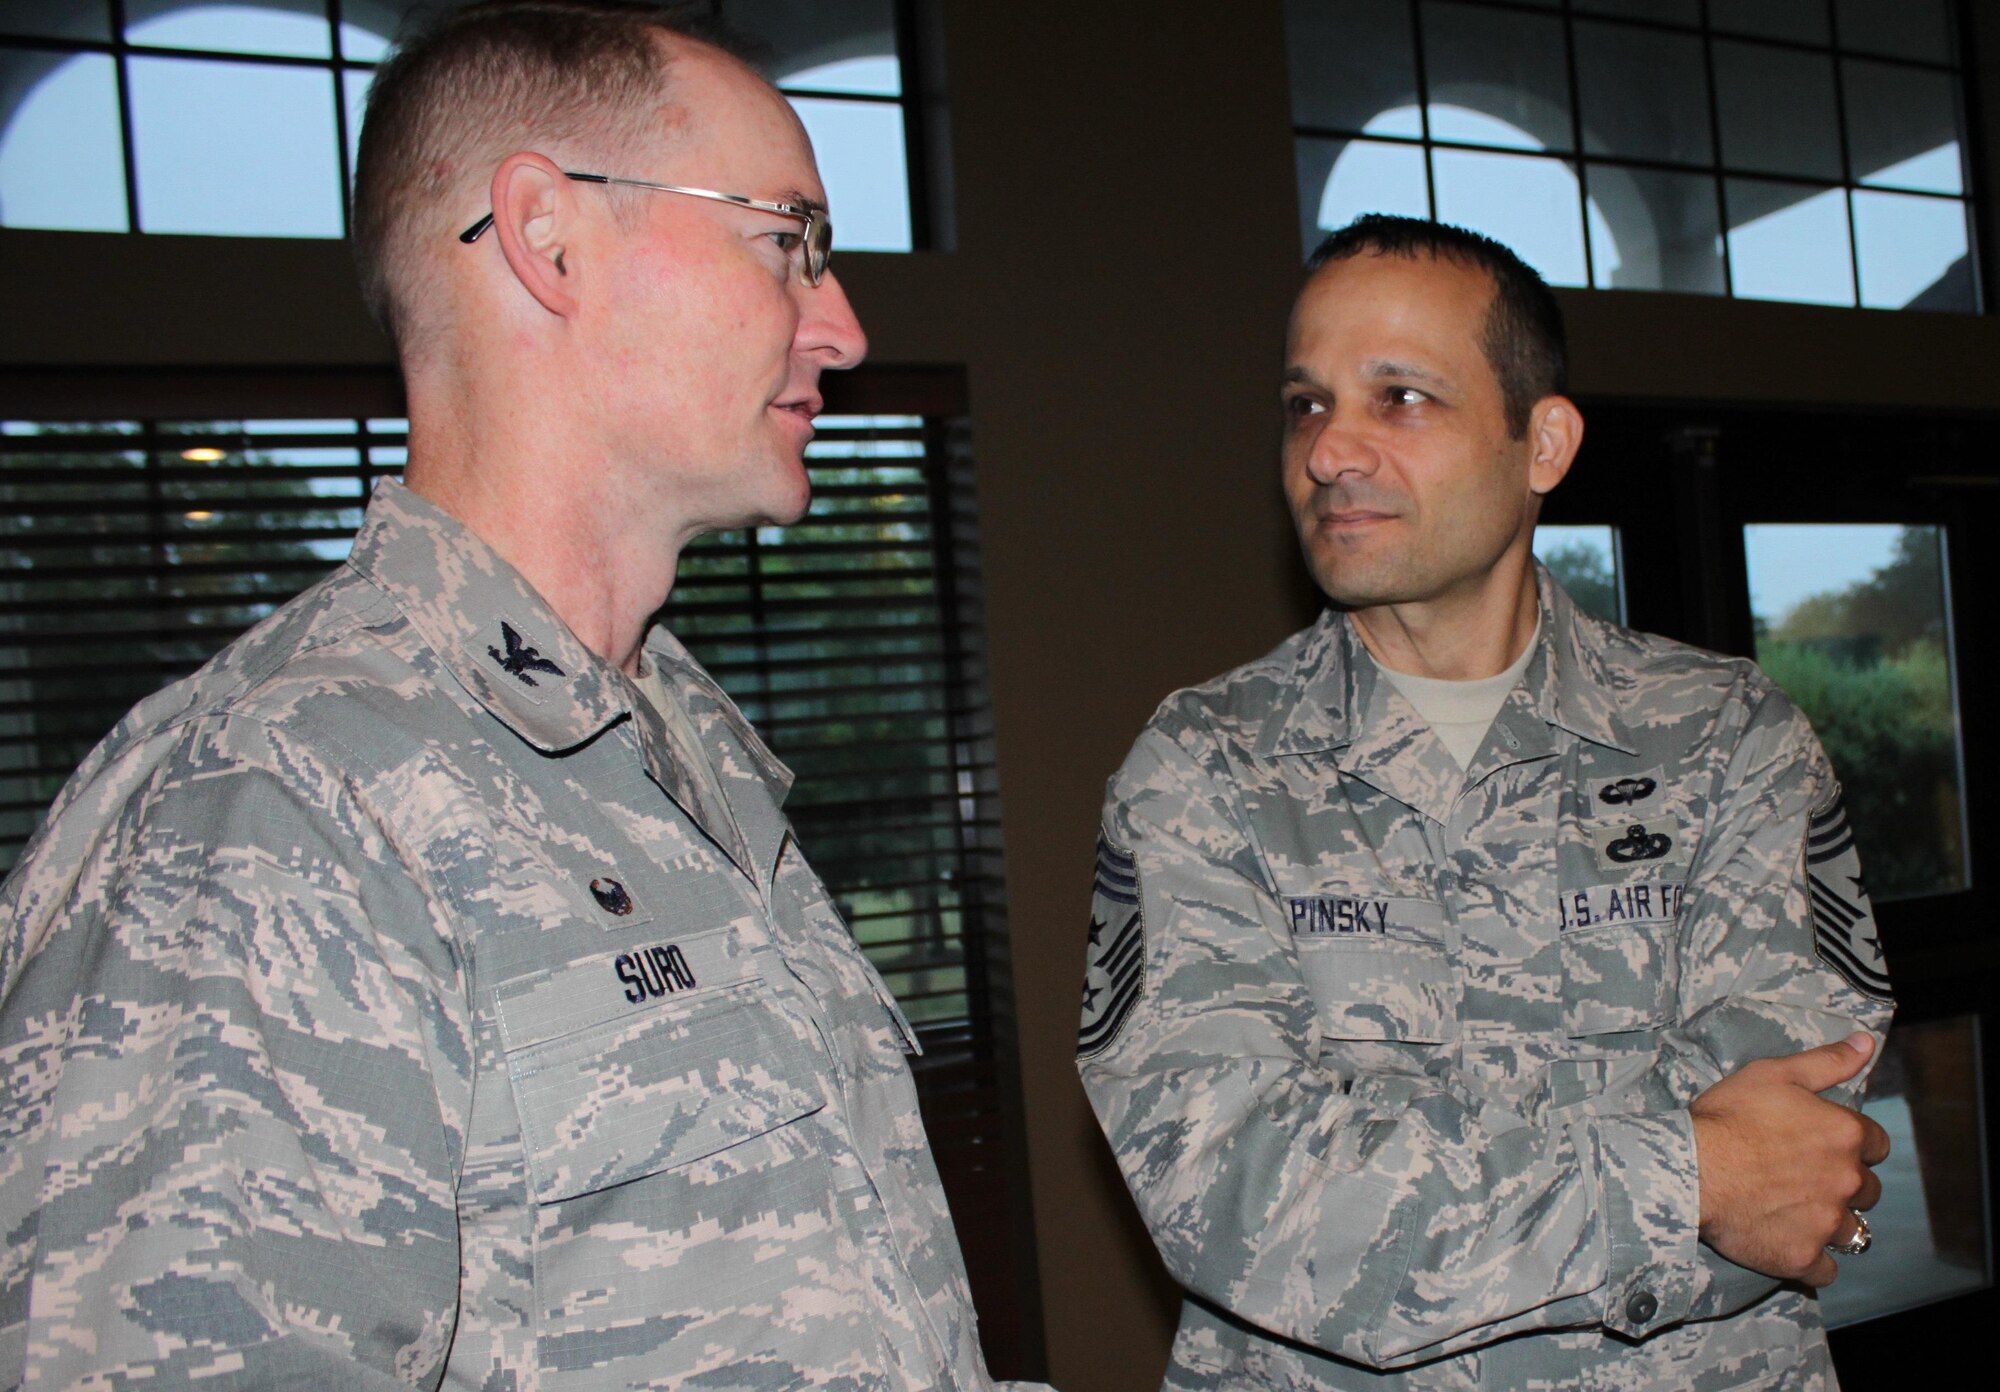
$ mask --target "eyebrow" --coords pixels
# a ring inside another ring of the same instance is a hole
[[[1371,360],[1364,365],[1361,375],[1369,380],[1390,379],[1409,379],[1441,387],[1449,385],[1447,379],[1438,373],[1410,364],[1387,360]],[[1282,374],[1281,385],[1303,384],[1317,387],[1322,385],[1309,369],[1301,365],[1292,365]]]
[[[821,216],[828,214],[828,208],[826,204],[796,189],[791,189],[780,193],[775,201],[787,203]]]
[[[1379,359],[1364,364],[1362,375],[1368,379],[1404,378],[1420,381],[1439,386],[1447,385],[1447,380],[1439,374],[1411,364]]]

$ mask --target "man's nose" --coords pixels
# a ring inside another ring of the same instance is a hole
[[[1330,411],[1325,424],[1311,443],[1306,462],[1307,474],[1319,485],[1331,485],[1347,474],[1371,475],[1379,464],[1379,456],[1373,440],[1342,412]]]
[[[802,312],[795,340],[795,351],[816,357],[822,367],[837,369],[855,366],[865,357],[868,347],[867,338],[838,279],[829,269],[818,286],[800,289]]]

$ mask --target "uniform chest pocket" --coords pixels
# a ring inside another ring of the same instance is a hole
[[[1565,1034],[1576,1037],[1658,1028],[1676,1017],[1679,979],[1678,924],[1669,914],[1677,910],[1680,885],[1662,884],[1647,888],[1648,917],[1619,910],[1636,908],[1641,898],[1630,885],[1609,885],[1565,893],[1561,947],[1563,970],[1563,1014]]]
[[[1288,897],[1287,902],[1298,966],[1315,1000],[1320,1031],[1331,1039],[1439,1043],[1453,1037],[1457,1011],[1456,976],[1442,940],[1444,917],[1441,906],[1423,901],[1321,896]]]
[[[537,1202],[549,1203],[606,1188],[701,1159],[817,1111],[826,1103],[816,1081],[815,1055],[796,1033],[746,958],[738,957],[725,930],[587,959],[501,989],[498,998],[508,1069],[521,1122],[531,1189]]]

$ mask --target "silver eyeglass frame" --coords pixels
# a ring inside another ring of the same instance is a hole
[[[681,186],[590,172],[564,170],[565,177],[580,182],[623,185],[716,201],[798,220],[804,224],[799,265],[801,281],[810,288],[816,288],[824,278],[832,250],[832,227],[825,210],[811,206],[758,199],[747,196],[688,186]],[[458,235],[464,244],[474,244],[492,225],[495,215],[490,211]]]

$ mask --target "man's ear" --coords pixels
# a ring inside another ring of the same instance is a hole
[[[556,165],[542,155],[521,151],[504,159],[496,171],[490,188],[494,222],[493,229],[508,265],[523,288],[549,312],[566,317],[574,313],[577,305],[576,266],[572,264],[569,244],[578,227],[573,185]]]
[[[1582,441],[1584,426],[1580,410],[1566,396],[1550,395],[1537,402],[1531,413],[1527,439],[1531,448],[1529,482],[1532,493],[1542,497],[1553,490],[1567,474]]]

